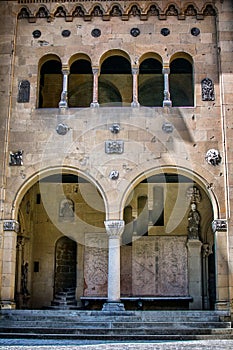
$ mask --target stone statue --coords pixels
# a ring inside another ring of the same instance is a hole
[[[191,204],[191,209],[188,216],[188,238],[191,239],[195,239],[199,240],[199,236],[200,220],[200,215],[198,211],[196,209],[196,204],[194,203]]]
[[[28,288],[27,290],[28,274],[28,264],[27,262],[22,265],[22,294],[25,295],[29,295]]]

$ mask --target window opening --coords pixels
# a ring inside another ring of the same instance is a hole
[[[171,62],[170,69],[170,77],[169,75],[170,83],[170,94],[172,102],[172,107],[189,106],[194,106],[194,102],[193,71],[192,64],[187,60],[183,58],[178,58]]]
[[[140,105],[149,107],[154,106],[163,106],[163,83],[162,64],[157,60],[152,58],[148,58],[143,61],[140,65],[139,70],[139,101]]]
[[[61,70],[61,62],[54,60],[49,60],[42,65],[40,72],[40,79],[39,102],[39,108],[58,108],[62,90],[62,86],[63,78]]]

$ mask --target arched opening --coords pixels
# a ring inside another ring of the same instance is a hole
[[[38,103],[39,108],[58,108],[59,102],[61,97],[63,77],[61,72],[62,66],[60,61],[58,58],[51,56],[41,65],[39,74],[40,78],[39,85],[39,105]]]
[[[106,58],[103,62],[101,66],[101,71],[99,79],[99,103],[102,105],[107,105],[112,104],[120,106],[124,104],[130,104],[132,101],[132,80],[131,65],[128,59],[120,55],[114,55]]]
[[[17,308],[23,309],[28,308],[36,309],[53,307],[58,308],[76,308],[81,306],[80,297],[94,288],[99,289],[105,293],[107,279],[103,281],[104,286],[96,279],[90,278],[90,271],[94,270],[100,276],[102,271],[97,262],[93,260],[94,243],[101,240],[105,232],[104,221],[106,216],[104,200],[95,184],[91,182],[85,177],[73,173],[55,173],[51,175],[46,175],[27,189],[19,205],[18,214],[18,220],[20,224],[20,231],[17,237],[16,281],[15,296],[17,303]],[[72,292],[74,297],[71,306],[68,301],[63,305],[59,304],[57,300],[58,294]],[[107,251],[99,257],[107,270]],[[102,252],[102,246],[99,251]]]
[[[181,308],[208,309],[214,308],[215,300],[215,273],[214,240],[211,225],[213,218],[213,211],[210,199],[204,188],[192,177],[174,172],[158,173],[147,177],[138,184],[129,195],[129,199],[124,210],[124,217],[126,224],[126,228],[122,238],[121,257],[121,282],[123,287],[121,291],[123,297],[132,296],[150,297],[150,301],[144,303],[144,309],[162,308],[167,307],[177,309]],[[163,301],[163,296],[166,300],[166,306]]]
[[[71,64],[69,77],[68,98],[68,103],[69,107],[89,107],[92,101],[93,81],[93,77],[91,63],[88,59],[78,59]]]
[[[169,78],[170,82],[170,94],[173,107],[181,107],[181,106],[185,107],[194,106],[194,95],[193,72],[193,68],[192,64],[189,59],[179,57],[173,60],[170,65],[170,73]]]
[[[149,107],[154,106],[163,106],[163,83],[162,66],[161,62],[154,58],[147,58],[141,62],[139,69],[139,101],[140,105]]]

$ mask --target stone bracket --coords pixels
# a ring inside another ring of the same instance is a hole
[[[227,231],[227,220],[225,219],[217,219],[212,221],[212,229],[214,233],[217,231]]]

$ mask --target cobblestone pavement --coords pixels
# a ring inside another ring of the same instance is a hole
[[[139,342],[97,342],[93,342],[93,341],[89,343],[84,341],[80,342],[80,341],[55,340],[11,339],[0,339],[0,349],[4,347],[4,350],[48,350],[46,349],[55,350],[126,350],[179,350],[183,349],[190,350],[198,350],[202,349],[209,350],[233,350],[233,340],[218,340],[184,341],[175,341]]]

